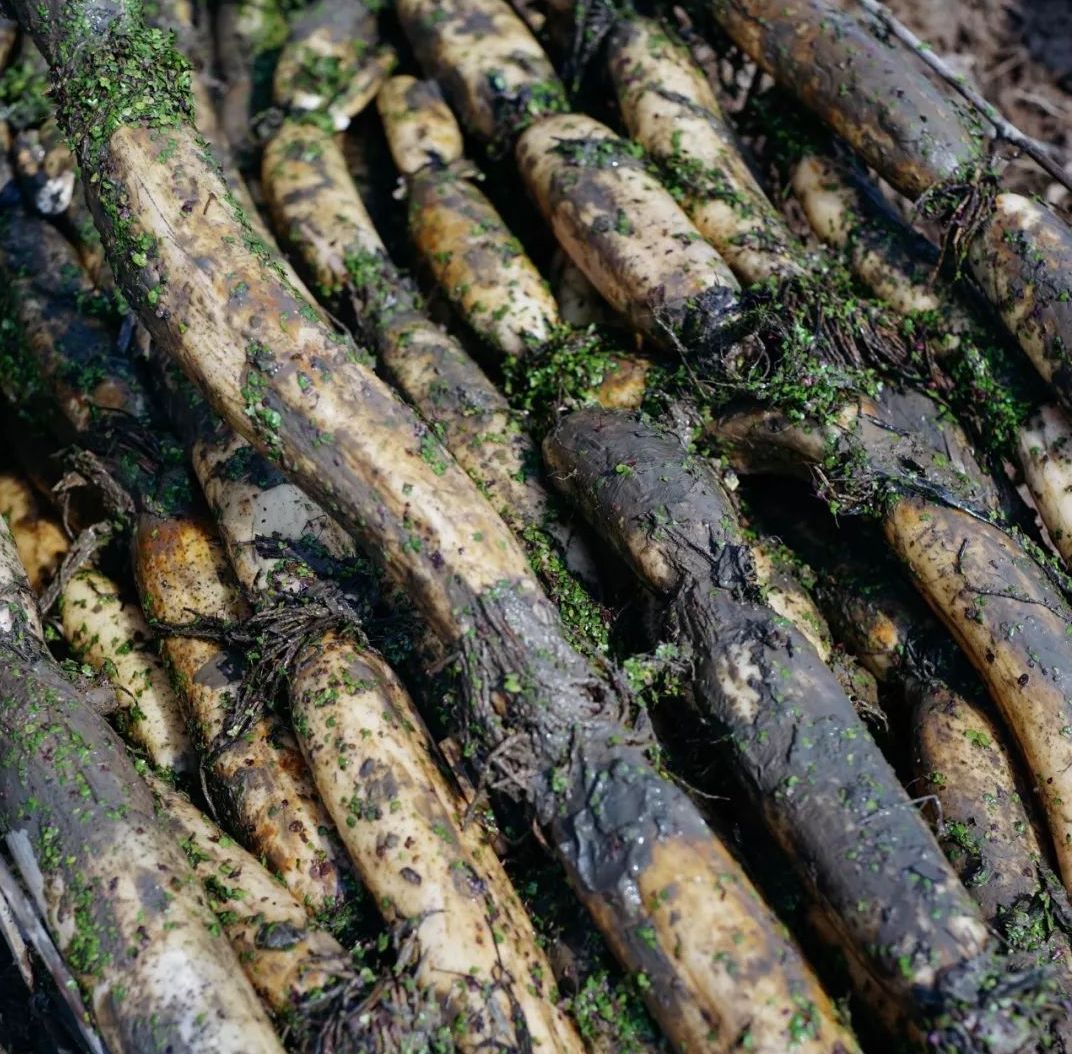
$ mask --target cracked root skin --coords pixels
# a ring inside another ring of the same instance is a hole
[[[28,879],[56,943],[79,982],[105,1043],[117,1054],[139,1054],[165,1043],[174,1051],[214,1054],[281,1054],[282,1048],[224,937],[213,934],[214,919],[175,841],[156,823],[151,796],[126,755],[125,748],[74,683],[61,672],[41,645],[33,603],[6,526],[0,526],[0,725],[6,746],[4,765],[0,769],[0,810],[5,830],[26,832],[39,875]]]
[[[293,737],[273,718],[260,719],[241,740],[227,744],[224,729],[241,684],[244,667],[240,655],[217,642],[174,634],[165,639],[162,649],[204,751],[212,751],[209,769],[245,841],[282,876],[291,892],[313,913],[345,896],[345,860]],[[209,619],[237,622],[246,614],[229,576],[222,551],[207,524],[196,518],[178,516],[166,519],[146,513],[140,519],[136,536],[135,569],[146,614],[171,627]]]
[[[253,855],[242,849],[182,794],[154,777],[150,784],[161,820],[174,832],[195,874],[205,887],[208,900],[253,987],[275,1014],[302,1010],[304,1002],[329,994],[335,986],[352,978],[352,968],[345,950],[330,934],[311,928],[305,907]]]
[[[369,890],[391,921],[410,922],[420,948],[417,982],[432,987],[463,1021],[454,1038],[461,1050],[501,1049],[521,1052],[529,1041],[539,1050],[580,1052],[583,1048],[571,1024],[553,1005],[552,973],[525,915],[512,913],[499,899],[482,863],[474,857],[460,832],[456,799],[432,760],[430,739],[402,685],[380,657],[340,637],[330,635],[301,653],[291,682],[295,722],[323,798]]]
[[[694,654],[693,702],[716,734],[730,736],[741,780],[760,806],[777,838],[801,868],[815,898],[827,910],[846,950],[863,962],[885,992],[926,1020],[936,1004],[948,1008],[950,997],[942,974],[985,960],[988,940],[985,926],[905,792],[833,676],[798,631],[752,599],[758,592],[750,556],[737,531],[731,506],[711,468],[688,454],[677,441],[630,417],[582,411],[566,419],[544,444],[547,458],[563,484],[645,580],[669,600],[669,625]]]
[[[933,81],[919,58],[887,35],[866,13],[856,17],[828,0],[709,0],[706,7],[733,41],[853,147],[878,173],[913,200],[939,183],[958,179],[984,159],[979,119],[952,89]]]
[[[517,142],[517,162],[526,184],[563,248],[608,302],[642,332],[663,345],[710,343],[739,319],[736,279],[717,251],[706,242],[666,189],[649,173],[627,143],[602,124],[584,115],[565,114],[546,117],[531,126]]]
[[[968,261],[972,273],[1040,375],[1049,383],[1065,407],[1072,408],[1072,229],[1046,205],[1010,192],[997,195],[992,213],[970,246]]]
[[[802,250],[750,172],[708,80],[686,50],[657,22],[639,18],[620,21],[609,38],[610,69],[629,134],[668,169],[668,179],[679,182],[684,195],[684,207],[699,231],[713,244],[743,283],[752,284],[772,279],[800,278],[806,273]]]
[[[921,592],[964,649],[987,686],[1023,754],[1053,838],[1060,870],[1067,887],[1072,880],[1072,713],[1069,659],[1072,616],[1059,592],[1045,580],[1040,568],[998,529],[956,509],[912,497],[895,501],[883,520],[887,539],[909,568]]]

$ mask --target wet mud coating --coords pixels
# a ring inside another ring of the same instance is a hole
[[[984,1003],[985,979],[994,962],[985,923],[832,673],[796,629],[760,603],[750,553],[736,525],[733,508],[713,471],[669,436],[631,416],[582,411],[569,416],[545,441],[545,454],[558,479],[650,587],[667,599],[666,628],[693,658],[690,698],[712,735],[729,739],[738,777],[762,810],[773,832],[800,867],[806,883],[850,951],[880,985],[884,999],[895,998],[927,1028],[959,1002],[965,977],[976,977],[978,1003]],[[933,1019],[935,1002],[945,1007]]]
[[[712,0],[707,9],[736,44],[823,120],[901,192],[913,199],[942,183],[961,180],[986,158],[980,119],[953,90],[930,79],[921,60],[888,35],[868,14],[845,11],[826,0]]]
[[[702,237],[672,197],[648,171],[634,147],[591,118],[570,114],[546,118],[530,127],[517,142],[517,161],[530,191],[566,251],[604,297],[652,340],[670,347],[710,347],[741,322],[738,283],[721,257]],[[634,224],[632,216],[646,216],[644,225]]]

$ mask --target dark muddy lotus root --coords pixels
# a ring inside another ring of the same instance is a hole
[[[880,24],[868,16],[853,17],[825,0],[710,0],[708,7],[727,34],[769,74],[798,97],[900,191],[913,199],[939,184],[960,181],[984,160],[980,120],[954,91],[931,80],[921,60],[887,35]]]
[[[563,488],[667,604],[666,629],[693,658],[689,697],[711,733],[731,743],[735,772],[791,860],[797,861],[816,901],[836,919],[839,932],[900,1012],[930,1029],[947,1031],[945,1042],[958,1043],[961,1030],[978,1029],[981,1037],[1023,1036],[1031,1021],[1002,1013],[963,1013],[963,1008],[986,1005],[989,972],[1003,968],[991,945],[984,922],[833,675],[801,636],[755,599],[755,576],[724,491],[711,466],[689,454],[677,439],[632,416],[585,410],[567,416],[545,442],[545,454]]]

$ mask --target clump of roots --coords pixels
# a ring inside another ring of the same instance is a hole
[[[850,397],[876,394],[883,374],[903,379],[914,370],[913,349],[881,307],[856,296],[847,277],[825,273],[820,277],[777,279],[747,292],[748,336],[731,343],[727,341],[703,349],[696,358],[696,376],[710,386],[718,404],[744,397],[778,408],[792,420],[830,421]]]
[[[704,386],[710,386],[716,409],[742,399],[775,407],[793,422],[811,421],[823,424],[833,421],[845,403],[862,393],[873,394],[878,390],[879,378],[872,370],[830,361],[814,332],[792,322],[780,326],[782,339],[771,341],[754,336],[731,345],[714,355],[707,355],[698,363],[697,376]]]
[[[859,369],[870,368],[902,377],[912,362],[912,350],[904,340],[900,328],[879,305],[856,296],[848,277],[831,272],[818,277],[783,280],[764,293],[760,309],[761,322],[775,331],[789,327],[811,334],[825,361],[842,367]]]
[[[231,714],[221,733],[222,747],[244,734],[274,701],[281,697],[295,663],[305,649],[330,633],[349,634],[363,645],[367,644],[358,613],[335,583],[320,581],[309,587],[298,603],[283,604],[257,612],[232,633],[232,641],[245,647],[247,668]]]
[[[989,159],[948,180],[929,189],[916,201],[916,213],[938,223],[942,229],[941,251],[938,267],[950,264],[957,277],[961,274],[968,250],[977,235],[990,218],[1000,186],[996,173]]]
[[[303,650],[330,633],[347,634],[367,646],[359,614],[339,587],[333,582],[318,581],[310,585],[297,601],[269,607],[237,623],[203,616],[181,624],[151,622],[151,628],[161,636],[182,636],[214,641],[234,649],[244,657],[245,671],[230,713],[210,751],[214,757],[243,735],[284,695],[291,671]]]
[[[416,981],[416,969],[420,959],[419,944],[414,936],[402,940],[395,965],[372,984],[371,989],[365,979],[356,979],[332,1000],[330,1009],[314,1040],[306,1047],[311,1054],[453,1054],[456,1048],[454,1025],[449,1009],[438,995]]]

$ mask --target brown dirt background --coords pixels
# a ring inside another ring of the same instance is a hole
[[[989,101],[1022,132],[1059,149],[1058,160],[1072,174],[1072,0],[884,0],[889,9],[960,73],[968,77]],[[1004,181],[1008,187],[1040,196],[1072,213],[1072,195],[1028,160],[1013,161]]]

